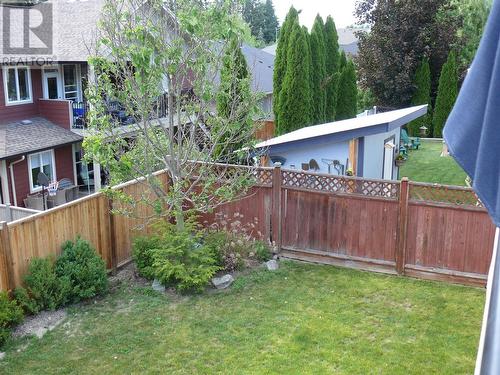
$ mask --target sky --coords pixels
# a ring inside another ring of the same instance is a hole
[[[284,20],[289,9],[292,5],[298,10],[302,10],[299,17],[301,25],[304,25],[311,29],[314,19],[318,13],[325,19],[329,15],[333,16],[337,28],[344,27],[354,24],[356,20],[353,15],[355,2],[357,0],[273,0],[276,14],[281,24]]]

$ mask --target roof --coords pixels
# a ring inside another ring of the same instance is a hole
[[[84,138],[72,132],[71,131],[56,125],[44,118],[39,117],[29,118],[32,124],[23,124],[19,121],[4,124],[0,124],[0,159],[3,159],[41,150],[78,142]]]
[[[380,133],[390,131],[426,114],[427,112],[427,105],[422,105],[413,107],[381,113],[373,115],[350,119],[307,127],[258,143],[256,147],[261,148],[307,140],[334,135],[344,135],[344,137],[336,137],[337,141],[350,139],[361,136]]]
[[[262,49],[262,51],[263,51],[270,54],[275,55],[276,55],[277,43],[275,43]]]
[[[252,75],[252,88],[254,92],[262,92],[267,94],[273,92],[273,76],[275,56],[260,49],[244,44],[241,48],[242,52],[245,57],[248,67]]]
[[[46,56],[54,61],[87,61],[89,54],[89,50],[95,38],[97,27],[97,21],[101,15],[101,11],[104,4],[104,0],[87,0],[83,1],[67,0],[51,0],[32,7],[35,8],[48,4],[52,4],[52,35],[48,35],[52,40],[52,54]],[[1,57],[15,58],[16,56],[0,54]],[[20,56],[17,57],[32,57],[32,55]]]

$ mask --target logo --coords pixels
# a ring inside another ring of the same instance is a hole
[[[22,55],[50,55],[53,51],[53,12],[51,3],[41,3],[34,5],[27,5],[21,6],[18,1],[17,5],[13,3],[2,5],[3,37],[3,54]]]

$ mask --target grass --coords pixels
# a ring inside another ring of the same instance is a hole
[[[443,157],[440,156],[443,146],[441,142],[426,141],[421,139],[421,145],[418,150],[409,151],[409,156],[407,161],[400,169],[400,177],[407,177],[413,181],[435,183],[450,185],[457,185],[464,186],[465,182],[466,174],[460,166],[455,161],[451,156]]]
[[[482,315],[484,292],[478,289],[308,264],[282,263],[281,269],[273,273],[261,270],[239,278],[227,292],[187,297],[165,297],[146,288],[124,286],[101,300],[70,310],[67,321],[41,339],[27,339],[27,347],[19,352],[15,351],[23,342],[10,342],[6,358],[0,362],[1,374],[218,374],[435,374],[467,374],[473,371]]]

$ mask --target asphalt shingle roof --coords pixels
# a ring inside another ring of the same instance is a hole
[[[54,124],[46,119],[39,117],[29,118],[31,124],[24,124],[19,121],[4,124],[0,124],[0,159],[3,159],[54,147],[81,141],[83,137],[70,131]]]

